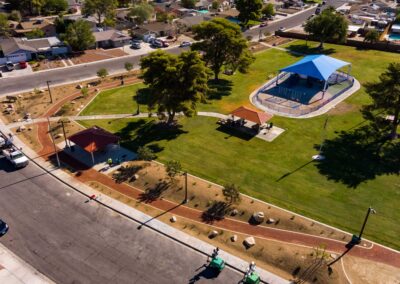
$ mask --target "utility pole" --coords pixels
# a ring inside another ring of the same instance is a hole
[[[47,82],[46,80],[47,85],[50,98],[50,103],[53,103],[53,100],[50,87],[49,84],[50,83],[52,82],[48,80]]]
[[[361,230],[358,237],[359,241],[361,241],[361,238],[365,228],[367,222],[369,217],[370,213],[375,214],[376,214],[376,211],[371,207],[369,207],[367,211],[366,218],[365,216],[364,222],[362,226]]]
[[[183,201],[184,205],[185,204],[188,202],[188,173],[186,172],[184,173],[185,179],[185,197]]]
[[[60,160],[58,154],[57,148],[55,143],[55,139],[54,139],[52,131],[50,121],[48,116],[47,118],[49,129],[50,135],[53,143],[55,155],[56,155],[57,164],[60,169]]]
[[[65,147],[71,148],[70,147],[67,140],[66,135],[64,123],[64,122],[62,119],[58,122],[61,123],[63,131],[64,138],[65,142]]]
[[[325,159],[325,156],[322,155],[322,151],[323,147],[326,137],[326,131],[329,119],[329,114],[328,114],[325,120],[323,128],[321,144],[319,149],[319,153],[316,155],[312,156],[312,159],[315,160],[320,161]]]

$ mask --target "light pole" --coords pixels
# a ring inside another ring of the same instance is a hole
[[[186,172],[184,173],[185,179],[185,197],[183,201],[183,204],[186,204],[188,201],[188,173]]]
[[[366,218],[365,216],[364,222],[362,226],[361,230],[358,237],[358,240],[361,241],[361,238],[365,228],[367,221],[369,217],[370,213],[375,214],[376,214],[376,210],[375,210],[371,207],[369,207],[367,211]]]
[[[320,152],[316,155],[312,156],[312,159],[318,161],[324,160],[325,158],[325,157],[322,153],[323,146],[326,138],[327,127],[329,119],[329,114],[328,114],[324,123],[322,135],[322,139],[319,151]]]
[[[57,149],[55,142],[55,141],[52,130],[49,118],[48,116],[47,118],[49,129],[50,134],[53,144],[54,150],[56,157],[58,168],[60,168],[60,161]]]
[[[46,80],[47,85],[50,98],[50,103],[53,103],[53,100],[50,87],[49,84],[50,83],[52,82],[48,80],[47,82]]]
[[[67,122],[61,119],[59,122],[60,124],[61,122],[64,138],[65,142],[65,146],[66,148],[70,148],[70,147],[67,141],[65,128],[64,123],[65,123]]]

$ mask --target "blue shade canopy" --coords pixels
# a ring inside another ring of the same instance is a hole
[[[350,63],[343,61],[324,55],[311,55],[305,57],[299,61],[291,65],[280,70],[281,71],[294,73],[311,77],[326,81],[330,76],[332,74],[337,70],[346,65],[350,65]]]

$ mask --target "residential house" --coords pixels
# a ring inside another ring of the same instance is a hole
[[[95,47],[98,48],[114,48],[121,47],[130,43],[131,37],[126,35],[123,33],[119,31],[112,29],[108,30],[95,32],[93,34],[95,38]]]
[[[35,39],[17,38],[8,38],[0,40],[0,64],[4,64],[7,60],[16,63],[22,61],[29,61],[35,59],[37,59],[39,55],[42,55],[48,57],[67,54],[69,49],[56,37],[48,37],[46,38]]]
[[[176,27],[172,24],[161,22],[152,22],[154,23],[150,23],[140,26],[141,27],[132,31],[138,36],[142,36],[146,34],[155,34],[157,38],[158,37],[162,37],[166,36],[175,35],[176,31]]]
[[[28,33],[33,31],[34,30],[38,29],[43,31],[46,37],[51,37],[56,36],[56,29],[52,20],[45,18],[34,18],[36,19],[31,19],[17,23],[14,22],[13,27],[13,34],[18,37],[22,37],[26,35]]]
[[[209,16],[200,15],[196,15],[198,16],[188,16],[181,19],[176,20],[175,23],[179,26],[180,30],[189,30],[194,26],[199,24],[205,21],[211,20],[213,18]]]

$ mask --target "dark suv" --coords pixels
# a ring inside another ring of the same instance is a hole
[[[9,228],[10,227],[6,224],[8,223],[6,223],[0,219],[0,236],[2,236],[6,234]]]

